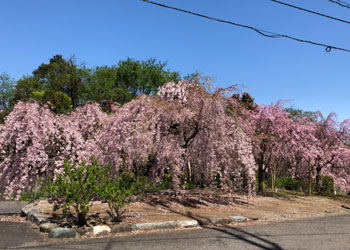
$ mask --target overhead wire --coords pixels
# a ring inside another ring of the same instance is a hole
[[[350,9],[350,3],[347,3],[343,1],[339,0],[327,0],[330,2],[337,4],[342,7],[344,7]]]
[[[142,1],[151,4],[166,8],[193,15],[197,16],[211,20],[236,26],[249,29],[254,31],[263,36],[271,38],[285,38],[293,40],[298,42],[311,44],[316,46],[320,46],[325,48],[326,52],[330,52],[332,49],[346,52],[350,52],[350,50],[345,48],[337,47],[332,45],[315,42],[298,38],[283,34],[280,34],[260,29],[256,28],[255,27],[237,23],[213,17],[183,9],[167,5],[149,0],[140,0]]]
[[[314,11],[310,10],[300,7],[287,3],[276,0],[270,0],[270,1],[283,5],[293,8],[310,13],[321,16],[327,18],[337,21],[345,23],[350,24],[350,21],[349,21],[334,17],[324,14]],[[333,0],[328,0],[331,1],[335,1]]]

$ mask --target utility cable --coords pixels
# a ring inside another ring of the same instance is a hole
[[[350,50],[344,48],[338,47],[331,45],[320,43],[293,37],[288,35],[280,34],[260,29],[254,27],[233,22],[217,18],[212,17],[186,10],[155,2],[148,0],[140,0],[144,2],[145,2],[162,7],[193,15],[219,22],[233,25],[252,30],[260,34],[261,35],[271,38],[287,38],[299,42],[311,44],[317,46],[325,47],[326,52],[330,52],[332,49],[346,52],[350,52]]]
[[[349,24],[350,24],[350,21],[348,21],[334,17],[327,15],[314,11],[303,8],[293,5],[283,2],[276,0],[269,0],[271,1],[280,4],[297,9],[303,11],[317,15],[328,18],[334,20]],[[337,2],[333,0],[328,0],[332,2]]]
[[[335,3],[342,7],[344,7],[350,9],[350,3],[347,3],[343,1],[339,0],[327,0],[330,2]]]

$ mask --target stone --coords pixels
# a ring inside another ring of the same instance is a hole
[[[103,235],[107,234],[111,232],[111,228],[105,225],[100,225],[102,226],[93,226],[92,229],[92,234],[95,235]]]
[[[26,206],[22,208],[21,212],[21,216],[25,217],[26,216],[30,213],[35,211],[36,212],[40,213],[41,212],[39,208],[35,208],[36,204],[36,203],[33,202],[26,205]]]
[[[49,233],[52,230],[59,227],[58,226],[56,223],[48,223],[50,222],[41,224],[39,228],[41,232],[45,232]]]
[[[116,225],[112,227],[111,232],[114,233],[130,232],[133,230],[133,225],[129,224],[125,224],[127,225]]]
[[[233,220],[230,218],[225,218],[211,217],[213,218],[209,218],[208,220],[210,223],[215,225],[220,224],[228,224],[232,222]]]
[[[50,231],[49,236],[49,238],[74,238],[76,235],[76,231],[74,229],[70,228],[65,228],[59,227]]]
[[[134,225],[135,229],[140,230],[146,230],[163,229],[170,229],[178,227],[176,221],[169,221],[165,222],[149,223],[144,223],[136,224]]]
[[[77,233],[81,234],[79,235],[84,235],[88,232],[90,231],[88,230],[93,231],[89,228],[91,227],[80,227],[75,229]]]
[[[179,227],[187,228],[196,227],[198,226],[198,221],[194,220],[180,220],[176,221],[176,223],[178,226]]]
[[[26,219],[38,225],[49,222],[49,220],[50,216],[48,215],[43,214],[35,210],[32,210],[27,214]]]
[[[236,222],[242,222],[247,221],[247,218],[243,216],[230,216],[229,218]]]

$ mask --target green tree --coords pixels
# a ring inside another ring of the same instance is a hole
[[[54,55],[50,60],[48,64],[42,63],[37,69],[33,71],[33,75],[38,81],[42,83],[44,89],[51,89],[56,92],[59,91],[69,96],[71,100],[71,104],[74,109],[78,105],[81,95],[83,87],[83,79],[86,73],[85,68],[77,65],[75,57],[71,57],[65,60],[61,55]]]
[[[12,108],[11,103],[14,97],[15,89],[15,82],[8,74],[4,72],[5,73],[0,74],[0,120],[1,124],[3,122],[5,117],[11,112]]]
[[[155,94],[160,86],[167,82],[173,81],[177,81],[181,79],[179,72],[173,72],[169,70],[165,70],[166,62],[157,61],[156,59],[152,58],[148,59],[144,61],[140,61],[129,58],[126,59],[128,60],[120,61],[117,66],[117,72],[116,87],[123,89],[127,89],[130,95],[130,98],[133,98],[141,94],[145,94],[150,95]]]
[[[31,99],[33,99],[33,92],[38,91],[42,91],[43,89],[43,83],[39,81],[36,77],[32,76],[23,76],[22,78],[18,80],[15,89],[14,97],[11,103],[13,107],[18,101],[27,101]]]
[[[47,104],[52,111],[58,114],[69,113],[72,109],[71,102],[71,98],[66,94],[60,91],[55,91],[51,89],[44,89],[46,90],[38,91],[34,91],[32,92],[33,96],[34,99],[38,101],[41,105]]]
[[[113,103],[126,103],[132,99],[127,89],[118,87],[116,83],[117,77],[117,67],[115,66],[110,67],[106,66],[102,66],[100,67],[96,67],[90,70],[89,71],[89,76],[87,79],[87,83],[82,96],[84,100],[89,101],[98,102],[101,106],[104,111],[110,111],[110,105]]]
[[[290,107],[289,108],[285,108],[285,111],[289,113],[292,118],[304,117],[305,116],[311,118],[309,119],[314,119],[315,116],[315,112],[309,111],[304,111],[301,109],[297,109]]]

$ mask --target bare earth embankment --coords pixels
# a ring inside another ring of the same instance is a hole
[[[350,199],[345,196],[335,196],[331,197],[315,196],[311,197],[296,193],[285,191],[276,194],[272,193],[262,196],[258,195],[248,201],[246,196],[237,194],[231,195],[226,195],[220,194],[210,191],[206,191],[192,192],[186,192],[181,196],[174,197],[169,193],[163,192],[152,194],[148,194],[142,199],[126,206],[125,216],[121,224],[155,222],[192,219],[203,220],[212,217],[223,217],[239,215],[247,217],[249,219],[247,223],[258,223],[298,219],[350,213],[350,210],[341,206],[350,207]],[[111,224],[108,214],[108,204],[97,201],[94,202],[89,214],[89,222],[91,225],[102,224]],[[38,204],[42,212],[56,217],[58,222],[62,221],[62,211],[60,210],[53,212],[53,205],[44,200]]]

